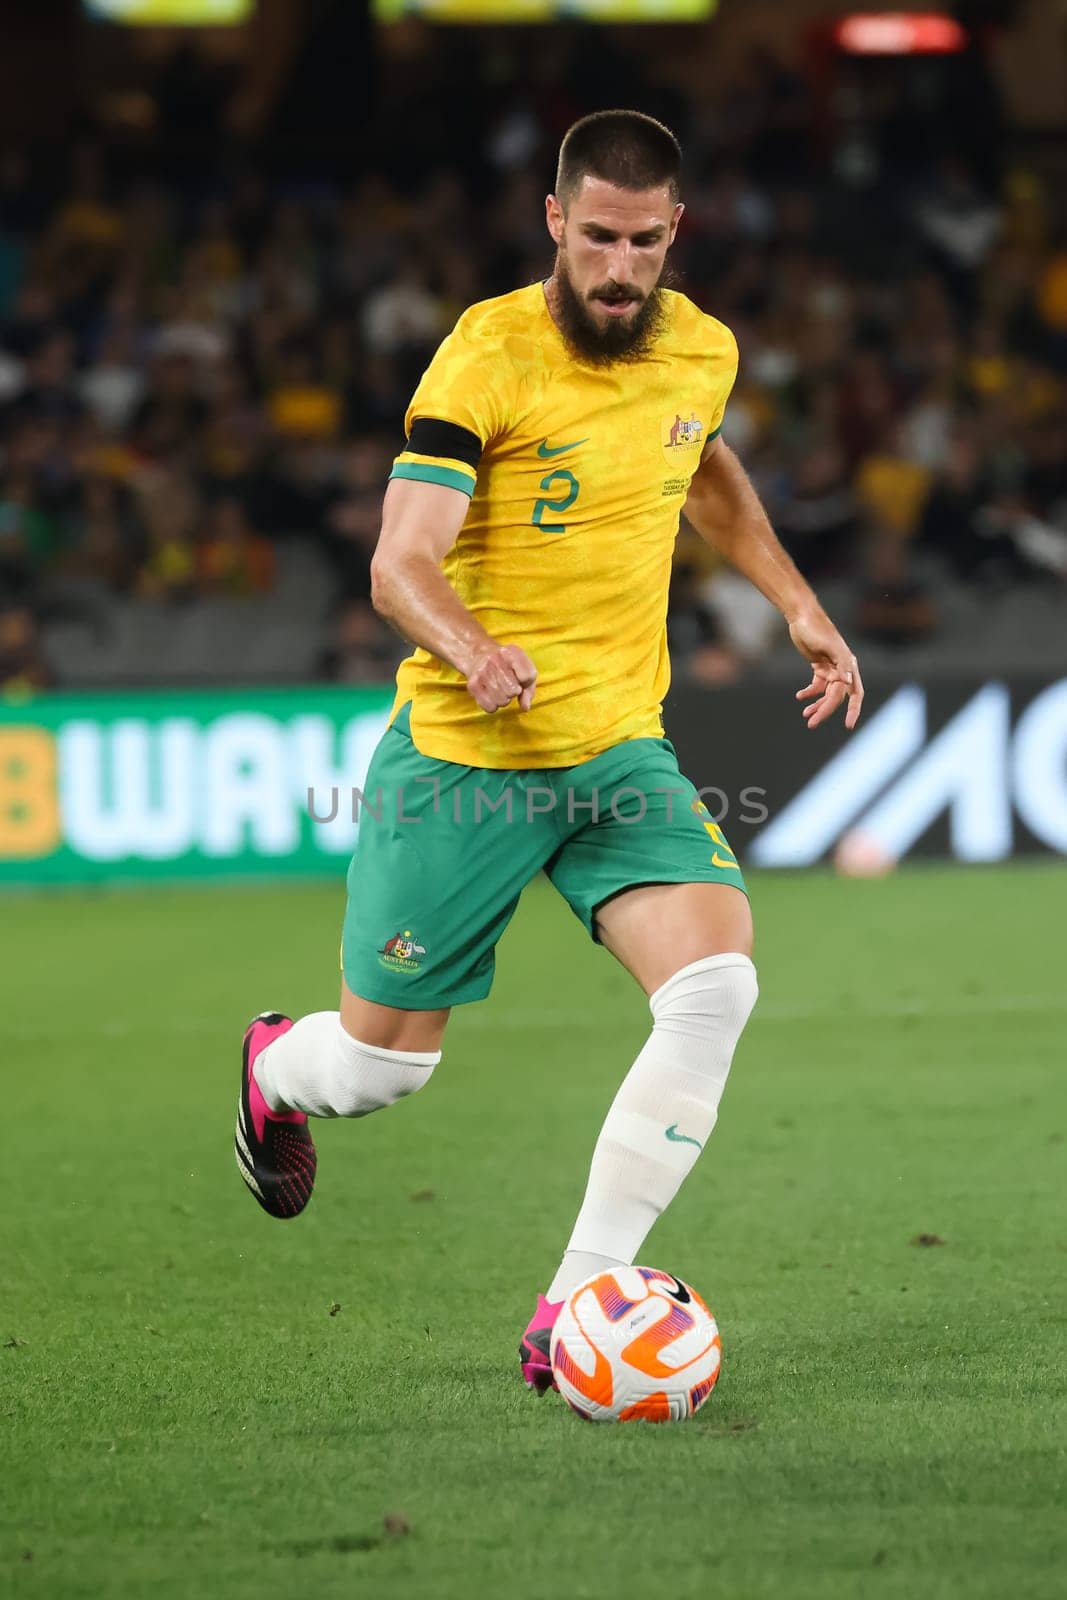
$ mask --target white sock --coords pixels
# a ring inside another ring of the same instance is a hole
[[[598,1268],[586,1266],[590,1259],[632,1264],[656,1219],[670,1204],[713,1130],[736,1045],[759,994],[752,960],[737,952],[703,959],[680,970],[649,998],[655,1026],[615,1097],[595,1147],[584,1200],[563,1261],[546,1294],[552,1302],[563,1298]]]
[[[252,1072],[269,1109],[276,1111],[295,1109],[317,1117],[360,1117],[391,1104],[425,1086],[442,1052],[404,1052],[363,1044],[344,1031],[337,1011],[312,1013],[298,1020],[288,1032],[274,1040],[256,1058]]]
[[[545,1295],[545,1299],[551,1302],[557,1302],[565,1299],[585,1280],[615,1267],[629,1264],[617,1258],[586,1251],[568,1249],[554,1278]]]

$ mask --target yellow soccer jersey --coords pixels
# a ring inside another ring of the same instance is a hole
[[[737,368],[737,346],[730,331],[679,293],[666,292],[667,322],[649,356],[601,367],[582,363],[569,349],[550,315],[541,283],[470,307],[438,350],[415,392],[406,419],[407,447],[394,464],[392,476],[442,483],[472,495],[469,513],[442,569],[459,596],[493,638],[525,649],[539,671],[533,707],[524,714],[514,704],[492,715],[479,709],[456,670],[420,647],[399,667],[394,714],[409,701],[415,747],[431,757],[483,768],[559,768],[582,762],[627,739],[662,735],[660,708],[670,680],[665,623],[672,558],[680,512],[706,442],[718,432]]]

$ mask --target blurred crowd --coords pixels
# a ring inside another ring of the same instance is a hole
[[[189,605],[208,595],[250,600],[276,591],[280,543],[313,544],[330,567],[336,604],[323,629],[320,672],[347,683],[387,679],[402,648],[369,608],[369,567],[390,460],[401,443],[406,402],[430,354],[467,304],[545,275],[552,265],[542,212],[561,126],[588,106],[558,93],[545,110],[520,96],[487,109],[474,159],[442,140],[440,163],[335,176],[268,176],[250,156],[168,185],[116,165],[105,139],[80,139],[49,183],[18,153],[0,161],[0,684],[46,685],[52,678],[40,627],[95,594]],[[763,59],[725,105],[627,85],[633,102],[672,116],[688,146],[687,213],[672,264],[680,287],[737,332],[743,365],[724,431],[751,471],[787,548],[815,583],[848,582],[856,635],[902,646],[937,634],[942,585],[1058,584],[1067,576],[1067,240],[1040,169],[949,138],[902,138],[900,95],[856,93],[826,138],[804,81]],[[672,639],[679,668],[709,682],[731,678],[779,637],[778,620],[683,527],[672,595]]]

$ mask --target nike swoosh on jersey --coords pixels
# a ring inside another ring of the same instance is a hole
[[[677,1124],[673,1124],[665,1129],[666,1138],[672,1142],[683,1142],[695,1145],[700,1151],[704,1147],[696,1140],[690,1137],[679,1133],[677,1129]]]
[[[588,442],[587,438],[559,447],[548,448],[547,438],[542,440],[538,447],[537,452],[538,457],[542,459],[551,459],[571,451]]]
[[[736,861],[730,860],[723,857],[717,852],[713,852],[712,858],[712,864],[717,867],[740,871],[739,865]]]

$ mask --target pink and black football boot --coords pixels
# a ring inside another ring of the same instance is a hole
[[[317,1156],[304,1113],[298,1111],[272,1112],[267,1106],[253,1073],[255,1058],[270,1042],[292,1029],[293,1020],[279,1013],[267,1012],[253,1019],[244,1032],[241,1085],[235,1135],[235,1154],[240,1175],[261,1206],[273,1217],[290,1218],[300,1214],[310,1199],[316,1175]]]
[[[565,1301],[551,1302],[539,1293],[535,1312],[520,1342],[519,1351],[522,1375],[526,1385],[540,1395],[556,1387],[550,1359],[550,1348],[552,1329]]]

